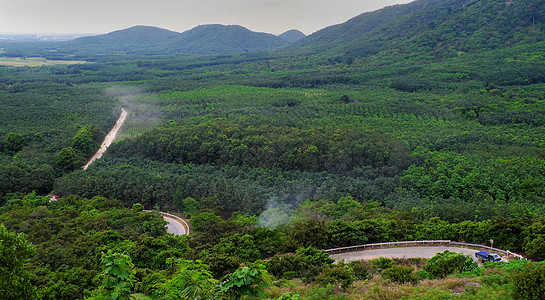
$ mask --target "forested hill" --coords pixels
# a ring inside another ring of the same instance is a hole
[[[52,55],[58,56],[60,54],[68,55],[73,54],[87,55],[98,54],[144,54],[153,55],[176,54],[213,54],[236,53],[267,51],[290,44],[287,40],[271,34],[254,32],[241,26],[235,25],[224,25],[215,24],[211,25],[201,25],[182,33],[175,32],[151,26],[136,26],[102,35],[85,37],[63,43],[49,44],[42,44],[48,48],[38,55],[48,57]],[[55,51],[51,55],[52,47]],[[10,52],[10,47],[5,51]]]
[[[474,52],[484,49],[494,49],[541,41],[544,37],[543,30],[545,26],[545,2],[536,0],[418,0],[407,4],[388,7],[372,12],[362,14],[344,23],[323,29],[294,44],[291,49],[303,54],[310,54],[328,51],[355,57],[363,57],[385,51],[393,51],[393,54],[422,54],[440,57],[460,55],[465,52]]]
[[[305,37],[306,35],[300,31],[299,30],[291,29],[293,30],[289,30],[277,36],[284,40],[290,43],[296,42],[297,41]]]
[[[254,32],[237,25],[227,25],[214,24],[210,25],[201,25],[182,33],[178,39],[166,46],[166,51],[171,53],[194,54],[240,53],[241,52],[251,52],[268,50],[289,44],[284,40],[271,34]]]
[[[101,35],[78,38],[68,42],[62,47],[75,48],[81,50],[102,51],[106,50],[113,51],[124,51],[138,49],[143,49],[156,46],[163,45],[170,42],[179,37],[180,33],[171,31],[165,29],[149,26],[140,26],[142,25],[116,31]]]

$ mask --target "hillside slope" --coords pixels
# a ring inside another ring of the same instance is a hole
[[[81,50],[104,51],[128,51],[138,49],[143,49],[163,45],[172,41],[176,38],[180,36],[180,33],[150,26],[143,26],[139,25],[125,29],[116,31],[101,35],[78,38],[66,43],[64,47]]]
[[[294,44],[291,49],[304,54],[313,54],[325,51],[331,51],[359,57],[371,55],[387,50],[402,54],[418,52],[440,57],[447,56],[454,56],[463,52],[475,52],[485,49],[494,49],[544,40],[545,2],[536,0],[509,1],[498,0],[418,0],[408,4],[388,7],[372,12],[362,14],[344,23],[323,29]]]

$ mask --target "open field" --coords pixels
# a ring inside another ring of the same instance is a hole
[[[61,64],[78,64],[87,63],[84,61],[73,61],[51,60],[47,60],[41,57],[29,57],[25,58],[19,57],[0,57],[0,66],[11,66],[15,67],[30,66],[56,65]]]

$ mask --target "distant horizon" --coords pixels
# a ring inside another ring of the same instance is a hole
[[[12,36],[16,37],[17,36],[26,37],[24,36],[40,38],[41,37],[72,37],[76,38],[81,37],[102,35],[111,33],[117,31],[124,30],[135,27],[140,26],[153,27],[179,33],[184,33],[182,32],[173,30],[157,26],[149,25],[136,24],[125,28],[115,29],[109,32],[103,33],[76,33],[78,32],[70,33],[38,33],[30,33],[4,32],[0,32],[0,40],[6,37]],[[276,33],[264,32],[278,36],[284,33],[293,30],[303,31],[293,28],[277,34]],[[187,31],[191,30],[199,26],[212,25],[216,24],[200,24],[190,29],[186,30]],[[235,24],[217,24],[220,25],[229,26],[233,26],[233,25],[245,27],[241,25]],[[252,29],[246,28],[250,30]]]
[[[39,2],[30,3],[18,1],[4,3],[0,15],[0,34],[25,35],[99,35],[140,25],[156,27],[182,33],[197,26],[210,24],[239,25],[255,32],[263,32],[277,35],[292,29],[298,30],[308,35],[327,27],[345,22],[354,17],[363,13],[377,10],[386,6],[409,3],[413,0],[337,0],[333,7],[330,1],[318,0],[314,1],[306,0],[235,0],[228,2],[216,0],[203,0],[197,3],[187,3],[189,1],[159,0],[154,3],[138,0],[119,0],[114,2],[103,0],[68,2],[61,0],[43,0]]]

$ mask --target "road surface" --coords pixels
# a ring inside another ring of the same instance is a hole
[[[379,257],[394,258],[410,258],[415,257],[430,258],[441,252],[448,250],[452,252],[463,253],[471,256],[476,261],[475,253],[481,250],[476,250],[457,247],[435,246],[424,246],[420,247],[403,247],[393,248],[375,249],[351,252],[335,254],[329,255],[336,260],[344,259],[345,262],[356,260],[365,260],[374,259]]]
[[[118,131],[121,127],[125,121],[127,116],[127,113],[123,108],[120,116],[115,125],[105,138],[103,143],[102,143],[100,148],[95,154],[81,169],[86,170],[91,163],[100,158],[116,137]]]
[[[176,235],[183,235],[187,234],[187,232],[185,226],[175,219],[167,216],[163,215],[164,220],[168,221],[167,228],[167,232]]]

